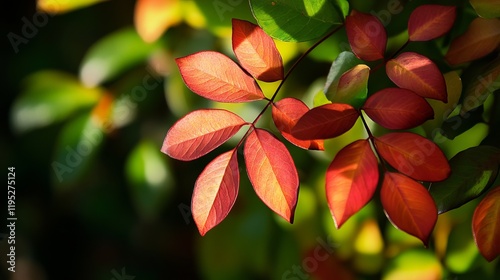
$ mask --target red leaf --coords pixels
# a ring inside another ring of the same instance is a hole
[[[240,177],[239,173],[236,148],[220,155],[207,165],[196,181],[192,199],[192,214],[199,231],[202,236],[208,231],[223,221],[230,211],[235,202],[237,197]]]
[[[449,31],[453,25],[456,17],[456,6],[430,5],[421,5],[412,12],[409,19],[408,25],[409,41],[428,41],[440,37]]]
[[[324,139],[333,138],[342,134],[349,130],[355,123],[359,115],[358,111],[354,109],[351,105],[339,103],[334,103],[332,104],[327,104],[311,109],[300,118],[292,130],[292,135],[297,138],[306,140],[309,139]]]
[[[243,102],[263,99],[264,95],[255,80],[241,69],[236,63],[226,56],[220,53],[211,51],[203,51],[184,57],[175,59],[183,79],[188,88],[197,94],[211,100],[222,102]]]
[[[455,65],[471,61],[485,56],[495,50],[500,43],[500,19],[492,19],[476,18],[471,23],[465,33],[455,38],[452,42],[445,57],[445,58],[451,65]]]
[[[358,140],[343,148],[336,156],[328,168],[326,175],[326,193],[328,204],[337,228],[340,228],[343,223],[370,201],[375,191],[378,181],[379,174],[378,171],[378,162],[369,144],[368,140]]]
[[[472,220],[472,228],[474,239],[479,250],[483,257],[490,262],[500,255],[500,186],[497,186],[489,191],[487,195],[482,200],[475,209]]]
[[[296,125],[297,121],[310,109],[302,101],[294,98],[285,98],[277,102],[276,102],[272,108],[272,114],[273,120],[276,126],[283,136],[286,139],[296,146],[306,149],[313,150],[324,150],[324,141],[320,140],[300,140],[292,136],[291,133],[292,128]]]
[[[398,88],[386,88],[376,93],[369,97],[363,106],[363,109],[369,117],[377,123],[389,129],[407,129],[415,127],[422,124],[427,120],[432,119],[434,114],[432,108],[427,101],[410,90]]]
[[[289,222],[293,223],[294,214],[296,206],[298,195],[299,180],[295,165],[291,156],[283,143],[282,143],[268,131],[261,129],[256,129],[249,134],[244,146],[244,156],[248,175],[254,189],[261,200],[272,210],[281,216]]]
[[[392,166],[399,171],[417,180],[428,181],[440,181],[446,179],[450,173],[450,167],[446,158],[437,145],[431,141],[419,135],[408,132],[394,132],[375,138],[375,145],[380,156],[388,162]]]
[[[437,208],[432,198],[426,189],[419,183],[399,173],[386,172],[384,178],[380,193],[381,197],[381,202],[388,218],[394,226],[403,231],[418,238],[427,246],[429,237],[434,227],[437,220]]]
[[[272,82],[283,79],[283,66],[281,57],[272,38],[263,31],[259,26],[244,20],[232,19],[232,45],[235,54],[243,68],[247,70],[254,77],[259,80],[267,82]]]
[[[219,146],[236,134],[241,127],[247,123],[244,120],[234,113],[225,110],[217,109],[205,109],[191,112],[176,122],[169,130],[163,143],[161,151],[173,158],[180,160],[192,160],[201,157]]]
[[[346,30],[349,43],[354,54],[359,58],[366,61],[373,61],[383,59],[386,47],[387,39],[386,31],[382,23],[378,19],[377,17],[370,14],[363,13],[353,10],[350,15],[345,18]]]
[[[446,103],[447,101],[447,92],[444,77],[436,65],[429,58],[413,52],[404,52],[394,59],[389,60],[386,65],[386,71],[389,78],[397,85],[402,88],[408,89],[413,91],[422,97],[440,100]]]

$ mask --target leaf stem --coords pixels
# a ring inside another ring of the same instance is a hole
[[[380,155],[375,144],[374,139],[375,138],[372,133],[364,117],[360,110],[360,116],[365,129],[368,134],[368,139],[372,145],[374,151],[376,155],[379,159],[385,172],[387,172],[388,168],[387,169],[387,164],[384,160]]]

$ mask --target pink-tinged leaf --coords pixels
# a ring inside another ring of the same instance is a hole
[[[235,149],[220,155],[207,165],[196,181],[192,199],[192,215],[202,237],[208,231],[223,221],[230,211],[236,200],[238,192],[240,175],[238,165],[237,154]]]
[[[418,238],[427,246],[429,237],[434,227],[437,220],[437,208],[432,198],[423,185],[404,175],[399,173],[386,172],[384,178],[380,193],[381,198],[381,202],[388,218],[395,227],[409,234]]]
[[[397,57],[388,61],[386,65],[386,71],[389,78],[399,87],[411,90],[425,98],[437,99],[446,103],[447,101],[447,92],[444,77],[437,66],[431,60],[424,56],[413,52],[406,52],[401,54]]]
[[[354,109],[351,105],[338,103],[331,104],[327,104],[311,109],[300,118],[292,130],[292,135],[298,139],[309,140],[334,138],[348,131],[355,123],[359,115],[358,111]]]
[[[414,179],[424,181],[441,181],[447,178],[450,173],[450,167],[448,162],[443,153],[435,143],[419,135],[408,132],[394,132],[375,138],[375,145],[380,156],[396,169]]]
[[[182,18],[180,11],[180,5],[179,0],[137,0],[134,13],[134,21],[136,29],[138,33],[144,41],[149,42],[156,41],[162,34],[166,30],[171,26],[180,22]]]
[[[272,82],[283,79],[284,73],[282,59],[272,38],[263,31],[259,26],[244,20],[232,19],[232,42],[233,50],[241,65],[245,69],[253,76],[259,80],[267,82]]]
[[[332,103],[345,103],[351,105],[356,108],[358,108],[365,102],[368,90],[367,91],[367,87],[370,70],[368,66],[363,64],[359,64],[345,72],[340,78],[337,87],[336,91],[331,99]]]
[[[387,88],[377,92],[368,98],[363,106],[363,109],[370,118],[377,123],[389,129],[407,129],[415,127],[425,122],[425,121],[433,118],[433,110],[429,103],[422,97],[409,90],[400,88]]]
[[[231,138],[246,122],[239,116],[231,112],[220,109],[204,109],[194,111],[188,114],[179,120],[169,129],[162,146],[161,151],[173,158],[186,161],[198,158],[210,152]]]
[[[431,4],[427,5],[422,5],[418,7],[411,13],[408,24],[409,41],[428,41],[439,37],[447,33],[452,27],[456,17],[456,7],[452,6],[434,5]]]
[[[369,140],[358,140],[343,148],[336,156],[328,168],[326,174],[326,195],[329,207],[337,228],[340,228],[344,222],[357,212],[365,205],[369,202],[375,192],[379,177],[377,160],[370,146]]]
[[[500,186],[497,186],[489,191],[487,195],[482,200],[475,209],[472,220],[472,229],[475,242],[480,252],[487,261],[491,262],[500,255]]]
[[[347,35],[349,43],[354,54],[359,58],[366,61],[374,61],[384,58],[387,40],[387,36],[386,31],[383,25],[376,16],[370,14],[358,12],[354,9],[348,17],[347,15],[345,23]]]
[[[471,61],[485,56],[495,50],[500,43],[500,19],[492,19],[476,18],[471,23],[465,33],[455,38],[452,42],[445,57],[449,64],[455,65]]]
[[[222,102],[244,102],[263,99],[264,95],[255,80],[241,69],[235,62],[226,56],[220,53],[211,51],[203,51],[184,57],[175,59],[183,79],[188,88],[197,94],[211,100]]]
[[[295,126],[297,122],[309,109],[302,101],[294,98],[285,98],[277,102],[276,102],[272,108],[272,116],[274,123],[285,139],[289,141],[293,144],[301,148],[311,150],[324,150],[324,140],[300,140],[292,136],[291,132],[293,127]]]
[[[259,198],[272,210],[292,224],[298,197],[299,180],[296,168],[292,158],[284,144],[268,131],[261,129],[256,129],[251,132],[246,140],[244,147],[244,156],[248,175],[254,189]]]

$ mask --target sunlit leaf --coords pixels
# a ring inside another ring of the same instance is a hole
[[[408,132],[394,132],[375,138],[375,145],[380,156],[396,169],[414,179],[425,181],[440,181],[446,179],[450,173],[450,167],[446,158],[437,145],[431,141],[419,135]]]
[[[384,58],[387,40],[387,36],[385,28],[376,16],[369,14],[363,13],[353,10],[350,15],[346,17],[346,30],[350,46],[354,54],[359,58],[366,61],[374,61]]]
[[[368,98],[363,106],[363,109],[370,118],[377,123],[389,129],[407,129],[415,127],[422,124],[427,120],[433,118],[433,110],[427,101],[410,90],[399,88],[386,88],[374,94]]]
[[[422,5],[416,8],[411,14],[408,23],[409,41],[428,41],[440,37],[449,31],[453,25],[456,17],[456,6],[430,5]]]
[[[126,164],[126,174],[131,193],[131,197],[139,214],[146,219],[151,219],[158,218],[169,197],[168,196],[173,190],[174,185],[173,178],[165,159],[159,151],[155,143],[143,141],[132,150],[127,159]]]
[[[137,33],[133,28],[127,28],[110,34],[92,45],[85,55],[81,63],[79,76],[82,83],[89,87],[94,87],[110,80],[116,77],[139,63],[144,62],[160,47],[160,43],[146,43]]]
[[[102,129],[99,122],[89,114],[84,114],[72,120],[65,125],[59,135],[56,145],[53,160],[50,167],[53,171],[53,185],[60,191],[64,191],[73,186],[85,175],[87,171],[92,165],[105,137],[105,133]]]
[[[378,171],[378,163],[368,140],[358,140],[343,148],[336,156],[328,168],[326,175],[326,195],[329,207],[335,222],[337,228],[341,227],[343,223],[370,201],[375,191],[378,181],[379,174]]]
[[[500,43],[500,19],[492,19],[476,18],[471,23],[465,33],[455,38],[452,42],[445,57],[445,58],[451,65],[455,65],[471,61],[485,56],[493,51]]]
[[[285,98],[277,102],[276,102],[272,108],[272,114],[273,120],[276,126],[283,136],[286,139],[296,146],[306,149],[313,150],[324,150],[324,140],[300,140],[292,136],[291,132],[293,127],[295,126],[297,122],[309,109],[302,101],[294,98]]]
[[[480,252],[484,257],[487,260],[491,262],[500,255],[500,186],[497,186],[488,193],[482,200],[474,211],[472,222],[472,229],[475,242],[478,247]]]
[[[282,59],[272,38],[268,35],[258,26],[247,21],[235,19],[233,19],[232,45],[234,52],[242,67],[258,80],[268,82],[272,82],[283,79],[284,73]]]
[[[234,135],[246,123],[242,118],[235,114],[225,110],[217,109],[204,109],[194,111],[188,114],[179,120],[169,129],[162,146],[161,151],[173,158],[186,161],[198,158],[206,154],[221,145]]]
[[[484,103],[488,96],[500,88],[500,58],[497,58],[488,65],[485,70],[476,76],[472,83],[468,85],[464,92],[463,97],[462,105],[460,114],[464,115],[468,112],[484,104]]]
[[[240,178],[236,150],[234,149],[220,155],[207,165],[196,181],[192,199],[192,214],[199,231],[202,236],[208,231],[225,219],[235,202],[238,192]]]
[[[386,65],[386,71],[389,78],[397,85],[402,88],[405,88],[413,91],[422,97],[440,100],[447,103],[447,94],[445,80],[438,67],[431,60],[424,56],[413,52],[406,52],[401,54],[397,57],[388,61]]]
[[[429,190],[436,203],[440,214],[461,206],[462,205],[479,196],[487,190],[493,183],[498,173],[500,162],[500,149],[489,146],[478,146],[470,148],[459,153],[450,159],[449,163],[452,171],[450,177],[444,181],[435,183],[430,186]]]
[[[176,61],[184,81],[191,90],[199,95],[211,100],[222,102],[242,102],[263,99],[264,95],[255,80],[241,69],[236,63],[226,56],[220,53],[212,51],[203,51],[181,58],[177,58]]]
[[[289,222],[293,224],[294,214],[298,197],[299,179],[295,165],[291,156],[284,144],[280,142],[277,138],[267,131],[262,129],[256,129],[251,132],[246,140],[244,147],[244,156],[248,175],[254,189],[261,200],[272,210]]]
[[[368,90],[367,88],[370,69],[367,65],[360,64],[345,72],[340,78],[338,82],[337,89],[333,94],[331,101],[334,103],[342,103],[349,104],[358,109],[365,101],[367,94]]]
[[[74,77],[65,73],[47,70],[30,75],[23,83],[24,86],[22,94],[18,96],[13,105],[11,111],[11,116],[12,124],[15,130],[20,133],[34,129],[50,125],[58,121],[63,120],[79,110],[88,108],[97,103],[102,93],[102,89],[98,88],[86,88]]]
[[[496,18],[500,17],[500,1],[498,0],[469,0],[470,4],[472,5],[476,12],[480,17],[487,18]]]
[[[355,123],[359,115],[358,111],[348,104],[334,103],[336,104],[328,104],[313,108],[302,116],[292,130],[292,135],[299,139],[309,140],[333,138],[347,132]]]
[[[147,42],[152,42],[156,40],[170,27],[180,22],[181,20],[181,8],[179,0],[137,0],[134,13],[134,21],[138,34]]]
[[[327,80],[325,84],[324,91],[330,101],[333,97],[333,93],[336,91],[338,83],[342,75],[348,70],[356,66],[357,65],[362,63],[362,60],[358,59],[353,53],[348,51],[343,51],[345,52],[341,52],[332,64],[327,77]]]
[[[430,235],[437,220],[437,210],[434,202],[432,198],[425,188],[420,184],[412,179],[400,173],[386,172],[384,178],[380,194],[382,204],[387,216],[393,225],[399,229],[418,238],[427,246]]]
[[[37,0],[37,8],[41,11],[49,13],[63,13],[82,8],[101,2],[103,2],[106,0],[73,0],[69,1],[53,0]]]
[[[331,29],[335,26],[342,24],[343,16],[338,13],[338,10],[331,1],[327,0],[312,1],[298,0],[277,0],[273,1],[259,0],[251,0],[250,5],[253,13],[259,24],[264,30],[268,34],[274,38],[284,41],[296,42],[316,39],[327,33]]]

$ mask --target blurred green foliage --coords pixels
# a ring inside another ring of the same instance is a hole
[[[194,109],[206,107],[226,108],[251,121],[260,111],[262,103],[241,104],[214,104],[190,92],[183,83],[173,59],[202,50],[216,50],[231,56],[230,25],[232,16],[254,21],[247,1],[200,1],[182,3],[184,21],[169,29],[155,43],[144,43],[133,27],[134,2],[108,1],[59,15],[49,14],[35,10],[36,3],[20,4],[12,11],[13,20],[3,32],[21,35],[27,42],[3,47],[8,73],[2,75],[5,91],[1,109],[4,132],[0,137],[0,150],[3,166],[16,166],[17,239],[16,254],[18,275],[7,273],[5,240],[0,242],[1,277],[13,279],[111,279],[124,272],[139,279],[408,279],[499,279],[499,259],[488,264],[479,254],[471,236],[470,221],[475,201],[440,216],[429,248],[425,248],[414,238],[395,229],[383,215],[379,201],[375,199],[337,231],[334,227],[324,194],[324,172],[332,158],[342,147],[364,135],[361,123],[342,136],[326,142],[326,153],[306,152],[288,144],[301,178],[301,187],[294,225],[286,224],[269,210],[255,195],[248,180],[243,176],[236,205],[223,223],[201,239],[189,213],[192,188],[197,176],[222,147],[207,157],[188,163],[171,160],[159,152],[166,130],[181,116]],[[304,60],[284,86],[279,97],[301,97],[310,107],[325,102],[322,90],[331,62],[348,47],[345,32],[340,31],[315,50]],[[406,40],[403,27],[416,2],[401,1],[402,10],[396,14],[387,13],[390,1],[350,1],[351,8],[382,15],[388,25],[389,45]],[[484,123],[477,121],[452,140],[443,137],[434,139],[450,158],[459,152],[488,140],[492,133]],[[287,67],[312,43],[278,43],[277,43]],[[451,38],[446,37],[433,42],[419,43],[409,46],[432,58],[441,56],[443,42]],[[474,12],[468,1],[446,1],[446,4],[458,4],[464,16],[452,32],[453,37],[463,31]],[[497,110],[489,124],[498,124],[498,100],[491,97],[485,102],[484,111]],[[389,81],[374,74],[368,82],[370,91],[386,87]],[[259,123],[276,132],[267,113]],[[266,95],[272,93],[277,84],[261,84]],[[429,135],[439,122],[417,131]],[[376,135],[385,130],[370,122]],[[37,18],[47,17],[45,24],[37,24]],[[339,12],[345,13],[345,1],[338,1],[344,6]],[[304,34],[311,39],[319,34]],[[461,82],[452,78],[451,85]],[[458,116],[458,108],[450,116]],[[254,1],[257,6],[265,1]],[[442,113],[451,108],[440,108]]]

